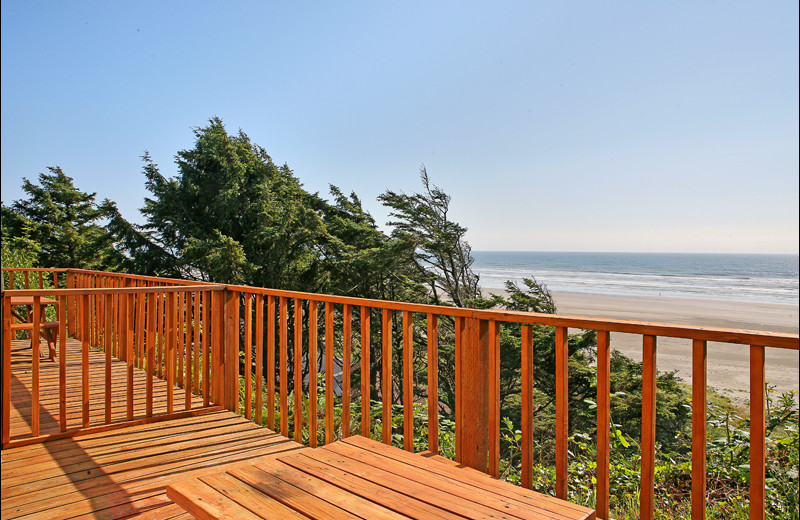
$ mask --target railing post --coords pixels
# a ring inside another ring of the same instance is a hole
[[[236,413],[238,412],[239,360],[239,293],[225,289],[223,293],[224,304],[223,311],[224,318],[223,347],[224,369],[223,377],[224,403],[225,408]]]
[[[459,409],[456,413],[457,434],[460,438],[460,463],[486,473],[489,469],[488,456],[490,445],[490,385],[489,376],[490,372],[487,368],[492,360],[490,354],[490,334],[488,321],[475,318],[463,318],[462,323],[460,355],[456,360],[460,367],[459,384],[456,391],[460,394]]]
[[[2,404],[2,432],[1,437],[3,446],[10,441],[10,374],[11,368],[10,359],[11,341],[12,337],[10,329],[12,323],[11,312],[10,297],[4,295],[2,299]]]

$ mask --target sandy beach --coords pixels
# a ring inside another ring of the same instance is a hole
[[[592,317],[661,322],[790,333],[798,334],[798,305],[673,298],[629,296],[614,296],[559,292],[553,294],[559,313]],[[726,344],[710,342],[708,346],[708,385],[739,402],[745,402],[749,397],[749,348],[745,345]],[[770,385],[774,385],[778,392],[800,389],[799,351],[771,348],[766,350],[766,376]],[[691,343],[688,339],[658,338],[657,369],[662,372],[676,370],[679,377],[686,383],[691,383]],[[641,362],[641,336],[612,332],[612,347]],[[488,293],[505,293],[498,289],[484,289]]]

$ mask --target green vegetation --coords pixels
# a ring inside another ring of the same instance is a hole
[[[288,165],[277,165],[263,148],[251,142],[243,131],[231,136],[216,117],[196,130],[193,148],[176,153],[177,177],[166,178],[146,152],[143,157],[144,184],[150,193],[141,210],[147,222],[140,226],[125,220],[112,201],[95,202],[96,194],[80,192],[58,166],[39,176],[39,185],[23,180],[27,198],[2,207],[2,261],[4,266],[80,267],[351,296],[464,307],[555,313],[557,309],[547,286],[531,277],[520,286],[507,283],[507,296],[484,296],[474,272],[465,228],[449,218],[450,197],[432,183],[425,168],[421,170],[422,191],[409,194],[388,190],[378,198],[391,214],[391,234],[382,232],[354,192],[349,195],[331,185],[329,199],[307,192]],[[612,496],[617,518],[634,518],[638,514],[639,440],[641,421],[641,365],[615,352],[612,358]],[[684,517],[688,508],[691,409],[687,394],[673,372],[658,375],[657,412],[658,465],[656,472],[658,504],[663,516]],[[592,505],[593,493],[596,379],[593,366],[596,346],[596,333],[589,331],[569,336],[570,499]],[[746,416],[726,402],[709,407],[709,509],[715,516],[738,517],[746,512],[748,445]],[[791,396],[770,401],[768,484],[769,512],[775,518],[797,518],[798,475],[797,407]],[[555,334],[552,327],[534,326],[534,397],[535,489],[548,493],[553,490],[555,362]],[[520,325],[504,324],[500,326],[501,356],[502,474],[508,481],[520,480],[519,444],[521,376]],[[442,316],[439,325],[440,444],[443,455],[454,456],[453,411],[455,407],[455,321]],[[373,425],[379,429],[381,346],[377,333],[370,345],[360,345],[354,336],[354,356],[370,348]],[[424,334],[415,334],[414,381],[415,404],[427,399]],[[293,320],[289,319],[288,391],[307,394],[307,389],[294,389]],[[400,337],[394,336],[395,388],[403,388]],[[427,449],[424,413],[419,408],[415,442],[418,449]],[[398,443],[402,432],[402,413],[397,412],[392,426]],[[392,406],[403,407],[402,392],[394,392]],[[334,355],[341,358],[341,336],[337,333]],[[361,372],[354,370],[352,388],[359,388]],[[421,314],[414,330],[426,330]],[[335,329],[341,331],[341,314],[337,311]],[[355,315],[352,329],[358,331],[360,316]],[[371,330],[380,331],[376,315]]]

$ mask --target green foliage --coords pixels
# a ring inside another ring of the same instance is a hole
[[[395,220],[388,222],[394,228],[392,236],[399,240],[411,242],[413,246],[417,268],[428,286],[433,303],[450,302],[459,307],[468,306],[468,301],[480,298],[479,278],[470,270],[473,262],[470,245],[464,239],[467,229],[449,219],[449,205],[452,198],[430,182],[426,169],[422,166],[420,174],[424,192],[409,195],[388,190],[379,197],[380,201],[391,210],[390,216]]]
[[[22,188],[29,197],[14,202],[11,208],[3,207],[3,242],[8,241],[10,249],[17,249],[36,256],[35,264],[49,267],[104,268],[115,265],[119,260],[113,246],[112,239],[100,224],[109,217],[114,204],[106,200],[99,204],[95,201],[96,193],[83,193],[75,187],[73,179],[64,174],[60,167],[49,167],[49,174],[41,173],[38,178],[39,184],[35,184],[24,178]]]

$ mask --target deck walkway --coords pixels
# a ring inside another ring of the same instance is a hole
[[[2,450],[2,490],[0,508],[0,518],[52,519],[83,518],[118,518],[133,517],[158,519],[192,518],[166,496],[166,486],[174,482],[260,457],[282,454],[306,448],[228,411],[216,411],[199,416],[168,420]],[[27,341],[14,341],[12,348],[12,395],[11,424],[12,440],[30,435],[30,346]],[[42,359],[41,364],[41,434],[58,432],[58,364]],[[103,367],[105,363],[103,353],[92,350],[90,358],[91,372],[91,408],[91,425],[102,424],[104,411]],[[67,362],[68,392],[80,394],[80,363],[75,360],[81,344],[69,340]],[[125,420],[125,362],[114,361],[112,378],[122,391],[119,405],[114,407],[113,420]],[[80,400],[78,395],[67,401],[70,427],[79,425],[81,419]],[[155,412],[165,411],[166,383],[155,379]],[[143,384],[144,374],[136,369],[136,388]],[[143,403],[137,402],[135,417],[143,415]],[[175,396],[181,398],[183,390],[175,387]]]

